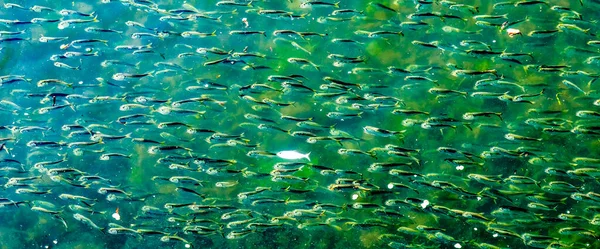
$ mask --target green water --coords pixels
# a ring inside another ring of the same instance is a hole
[[[600,216],[599,96],[598,91],[598,3],[594,1],[449,2],[377,1],[281,1],[254,1],[244,6],[215,1],[16,1],[0,6],[0,94],[1,182],[0,199],[0,248],[386,248],[598,248]]]

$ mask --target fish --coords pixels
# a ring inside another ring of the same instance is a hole
[[[78,213],[76,213],[73,215],[73,219],[74,217],[76,221],[77,220],[91,227],[104,233],[105,228],[101,228],[90,219]]]
[[[364,132],[371,135],[384,137],[388,137],[401,134],[406,131],[391,131],[375,127],[371,126],[367,126],[363,127],[363,129]]]
[[[310,157],[311,152],[304,154],[297,151],[292,150],[290,151],[280,151],[276,153],[277,157],[288,160],[294,160],[306,158],[309,162],[310,161]]]
[[[369,1],[359,4],[341,1],[229,1],[170,3],[147,0],[103,0],[81,6],[58,2],[46,6],[17,2],[0,5],[6,14],[0,22],[0,59],[7,70],[0,77],[2,96],[0,103],[0,179],[8,196],[0,197],[0,209],[49,222],[37,224],[38,231],[52,230],[59,244],[66,233],[94,234],[98,229],[110,236],[126,236],[131,247],[141,247],[155,238],[169,246],[198,247],[195,236],[210,237],[226,248],[250,241],[280,247],[286,238],[297,238],[297,244],[309,244],[302,232],[326,232],[350,245],[408,248],[593,247],[599,235],[592,228],[600,223],[600,194],[594,188],[598,183],[600,160],[594,153],[600,133],[596,66],[600,65],[594,1],[558,5],[536,0],[468,3],[448,0],[426,0],[395,2]],[[15,223],[39,235],[21,215],[6,216],[3,228]],[[466,224],[476,225],[477,230],[451,230]],[[66,229],[52,229],[54,219],[64,224]],[[5,240],[6,247],[15,247],[17,241]],[[74,246],[89,236],[71,239]],[[484,239],[489,235],[502,243],[496,244]],[[319,149],[319,157],[309,155]]]
[[[113,74],[112,79],[118,81],[123,81],[127,79],[138,79],[143,78],[148,76],[152,77],[154,71],[150,71],[150,72],[139,74],[120,73]]]

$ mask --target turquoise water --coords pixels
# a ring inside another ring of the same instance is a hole
[[[1,130],[0,244],[2,248],[199,248],[203,247],[246,248],[598,248],[600,158],[598,151],[600,100],[597,91],[599,46],[596,1],[449,2],[375,1],[219,1],[36,1],[16,1],[0,6]]]

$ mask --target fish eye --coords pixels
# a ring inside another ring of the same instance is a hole
[[[162,114],[165,115],[169,114],[171,111],[171,109],[167,107],[163,106],[161,107],[157,110],[157,111]]]
[[[145,103],[147,102],[147,98],[142,96],[138,96],[140,97],[136,97],[135,100],[136,102],[141,103]]]

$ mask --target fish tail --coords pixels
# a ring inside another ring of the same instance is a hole
[[[58,215],[55,215],[54,217],[59,220],[61,221],[61,222],[65,227],[66,228],[68,229],[68,226],[66,222],[63,218]]]

